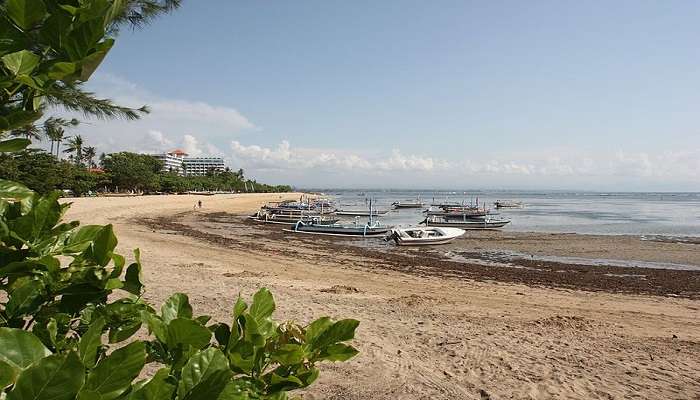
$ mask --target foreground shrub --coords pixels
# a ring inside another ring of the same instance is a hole
[[[80,225],[77,221],[63,222],[62,217],[69,206],[58,202],[59,192],[39,195],[19,183],[0,179],[0,335],[0,396],[10,400],[47,399],[101,399],[284,399],[289,391],[309,386],[318,378],[318,362],[349,360],[358,351],[346,343],[353,338],[359,321],[321,318],[304,327],[293,322],[277,323],[271,318],[276,306],[272,294],[264,288],[257,292],[249,305],[240,297],[233,303],[231,321],[211,322],[210,316],[194,316],[186,294],[175,293],[157,310],[142,299],[143,288],[139,250],[134,251],[134,262],[127,265],[123,256],[114,252],[118,242],[111,225]],[[157,363],[161,368],[148,380],[135,382],[147,363]],[[17,148],[17,142],[0,142],[0,151]],[[145,339],[134,339],[138,330],[147,332]]]

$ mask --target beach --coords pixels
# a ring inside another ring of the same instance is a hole
[[[630,235],[613,236],[514,232],[471,232],[458,242],[434,251],[396,249],[390,245],[284,234],[279,226],[260,226],[244,218],[268,200],[299,199],[300,193],[197,196],[153,196],[73,199],[67,218],[80,220],[84,224],[113,224],[119,240],[119,250],[127,256],[135,247],[141,249],[147,300],[158,305],[173,292],[187,292],[197,313],[212,315],[216,320],[228,321],[237,294],[248,296],[264,285],[277,297],[277,320],[294,319],[303,323],[324,315],[361,320],[354,345],[361,351],[351,362],[323,365],[320,380],[303,394],[305,399],[448,399],[651,398],[698,399],[700,395],[700,270],[700,244],[645,241]],[[625,261],[619,265],[582,265],[580,258]],[[654,267],[671,264],[679,269],[659,269]],[[193,207],[201,199],[202,209]]]

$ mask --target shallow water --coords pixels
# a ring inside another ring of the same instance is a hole
[[[419,197],[426,203],[449,201],[470,204],[486,202],[487,207],[492,207],[495,200],[510,200],[522,202],[526,206],[516,209],[501,209],[497,211],[500,217],[511,219],[511,223],[502,230],[517,231],[594,234],[659,235],[663,237],[700,237],[700,193],[622,193],[490,191],[451,192],[379,191],[334,190],[325,192],[335,198],[342,209],[367,209],[367,199],[372,198],[375,208],[382,210],[390,209],[392,202],[399,200],[414,200]],[[420,209],[391,210],[386,216],[380,216],[380,220],[388,225],[409,226],[420,222],[425,217]]]

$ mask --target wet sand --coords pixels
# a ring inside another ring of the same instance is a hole
[[[204,210],[191,210],[198,196],[176,196],[106,199],[78,199],[68,216],[80,218],[85,223],[114,223],[122,251],[141,247],[149,300],[159,304],[170,292],[188,291],[198,313],[206,313],[227,321],[233,301],[239,291],[248,296],[259,286],[268,286],[278,298],[278,317],[308,321],[317,316],[352,317],[362,320],[356,342],[362,353],[352,362],[325,366],[318,384],[305,393],[305,398],[353,399],[610,398],[698,398],[700,377],[700,272],[629,267],[591,266],[534,259],[509,259],[504,267],[490,255],[505,251],[544,256],[590,258],[700,265],[700,246],[693,244],[659,243],[626,236],[557,235],[498,232],[472,232],[458,243],[433,250],[398,249],[385,243],[370,244],[282,233],[279,226],[259,226],[240,217],[265,201],[279,195],[203,196]]]

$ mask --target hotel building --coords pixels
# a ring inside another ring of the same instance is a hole
[[[180,175],[193,176],[199,176],[206,175],[208,171],[218,172],[222,172],[226,169],[222,158],[214,157],[188,157],[188,154],[178,149],[170,152],[159,154],[153,154],[152,156],[157,159],[162,161],[164,165],[163,172],[173,172]]]

